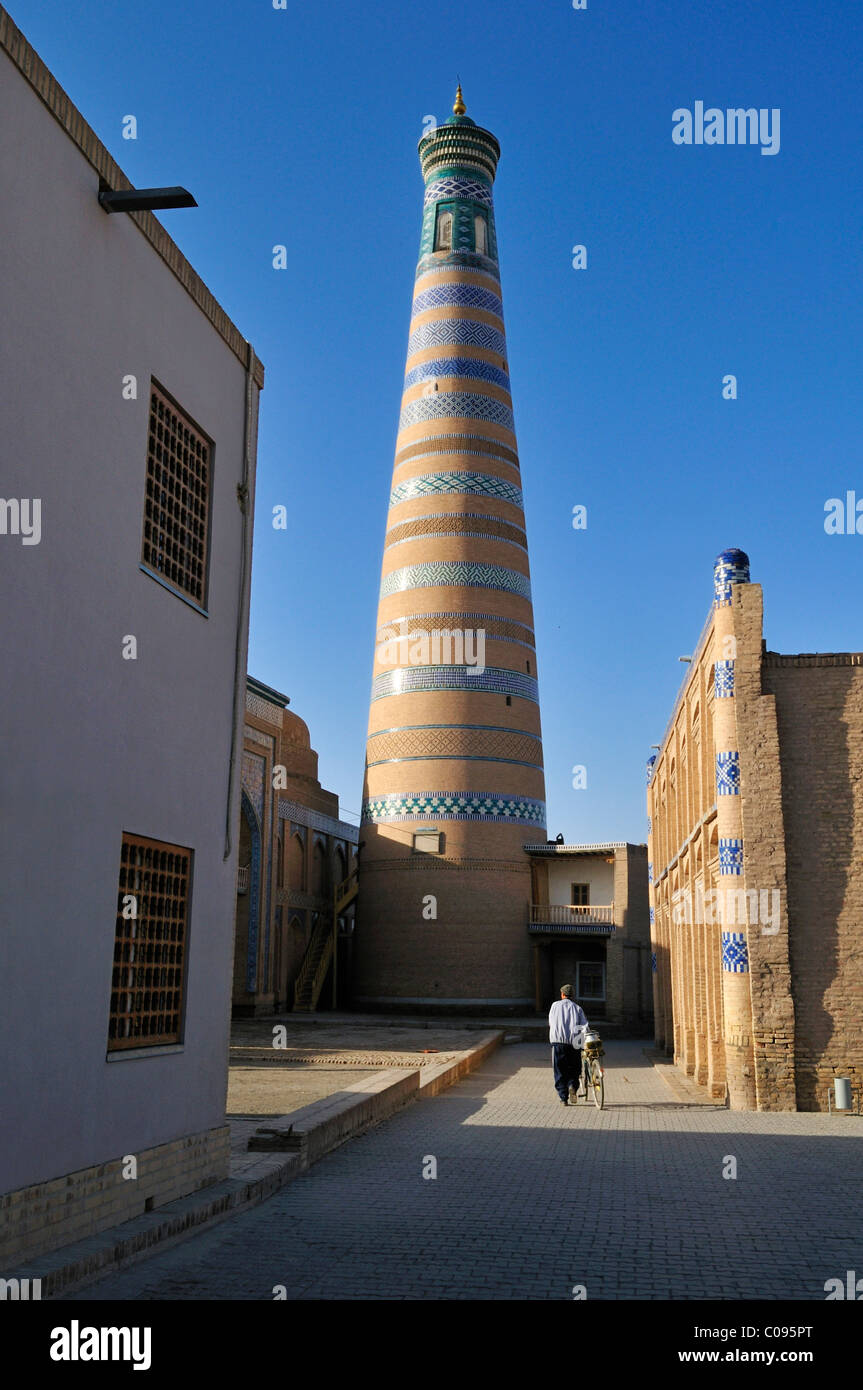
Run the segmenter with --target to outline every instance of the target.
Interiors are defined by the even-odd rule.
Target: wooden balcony
[[[614,904],[580,906],[560,904],[539,904],[531,903],[528,930],[530,934],[579,935],[584,934],[611,935],[616,931],[613,920]]]

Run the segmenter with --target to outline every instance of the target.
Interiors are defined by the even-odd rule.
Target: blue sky
[[[459,73],[470,115],[497,135],[502,147],[495,199],[509,353],[531,555],[550,830],[572,841],[645,840],[644,762],[663,729],[710,604],[713,557],[726,546],[745,548],[765,593],[767,647],[781,652],[859,650],[862,536],[825,534],[824,501],[863,487],[860,453],[860,16],[845,0],[657,3],[593,0],[576,13],[568,0],[360,4],[259,0],[75,0],[11,0],[9,12],[136,185],[186,184],[200,208],[161,215],[167,228],[264,361],[249,671],[284,692],[310,727],[323,781],[349,813],[359,811],[381,555],[419,236],[422,186],[416,152],[425,116],[447,117]],[[671,139],[673,110],[704,106],[781,109],[780,153],[765,157],[756,146],[676,146]],[[273,244],[289,245],[288,269],[272,269]],[[574,244],[588,246],[588,270],[571,269]],[[572,531],[575,503],[588,506],[588,530]],[[738,376],[738,400],[722,400],[724,374]],[[288,506],[288,531],[272,530],[274,505]],[[120,138],[124,115],[137,116],[138,140]],[[587,766],[587,789],[571,789],[572,765]]]

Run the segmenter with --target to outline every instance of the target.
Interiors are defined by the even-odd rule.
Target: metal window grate
[[[205,600],[208,547],[211,441],[151,382],[145,511],[142,547],[142,562],[198,604]]]
[[[108,1047],[108,1051],[181,1042],[184,971],[192,856],[192,850],[124,833],[121,852]]]

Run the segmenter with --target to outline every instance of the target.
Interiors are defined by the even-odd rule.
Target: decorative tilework
[[[651,884],[653,883],[653,863],[649,861],[648,866],[648,883]]]
[[[493,398],[476,393],[460,392],[437,392],[406,403],[402,408],[398,427],[400,431],[426,420],[444,418],[461,418],[482,420],[499,425],[514,433],[514,422],[511,407]]]
[[[450,346],[479,346],[496,353],[506,360],[507,352],[505,334],[481,321],[459,318],[452,318],[433,321],[416,327],[410,335],[407,351],[409,357],[418,352],[431,347]]]
[[[338,820],[323,813],[315,811],[286,797],[279,797],[278,808],[279,819],[292,822],[292,833],[298,825],[348,840],[352,843],[356,843],[358,838],[358,827],[349,823]]]
[[[724,838],[720,837],[718,842],[720,875],[728,875],[741,876],[743,868],[743,840],[738,838]]]
[[[654,974],[657,970],[657,956],[656,952],[651,952],[651,969]]]
[[[247,690],[245,700],[245,707],[248,712],[271,724],[282,727],[284,710],[280,707],[258,696]]]
[[[479,672],[475,665],[402,666],[382,673],[373,679],[371,701],[403,694],[439,690],[466,690],[482,693],[516,696],[538,703],[538,684],[536,679],[523,673],[502,668],[488,667]]]
[[[499,269],[497,261],[489,256],[467,251],[456,251],[451,253],[433,252],[421,257],[416,267],[415,280],[427,275],[446,272],[451,273],[454,269],[466,274],[481,274],[488,278],[499,282]]]
[[[748,950],[745,932],[722,932],[722,970],[729,973],[749,973],[749,967]]]
[[[507,373],[478,358],[454,357],[437,359],[420,364],[406,373],[404,384],[405,390],[424,381],[428,381],[441,377],[457,377],[484,380],[496,385],[505,390],[509,391],[510,383]]]
[[[453,283],[431,288],[421,292],[413,300],[413,316],[415,317],[428,310],[448,307],[471,308],[483,310],[502,318],[502,303],[500,298],[489,291],[469,284]]]
[[[650,816],[648,816],[647,821],[647,832],[649,836],[652,829],[652,820]]]
[[[729,698],[734,696],[735,664],[733,660],[721,660],[714,663],[714,698]]]
[[[376,766],[388,762],[452,759],[458,761],[489,761],[517,764],[542,770],[542,748],[539,736],[495,726],[429,725],[423,726],[406,726],[378,732],[369,736],[367,750],[367,767]]]
[[[716,753],[716,789],[718,795],[740,795],[740,770],[739,753],[735,751]]]
[[[490,821],[546,826],[545,803],[532,798],[503,796],[495,793],[442,791],[438,792],[394,793],[371,798],[362,804],[362,818],[364,822],[393,821],[424,819]]]
[[[444,200],[467,200],[481,203],[489,207],[493,202],[491,186],[477,180],[445,176],[435,178],[428,184],[424,196],[424,206]]]
[[[527,577],[516,571],[500,566],[467,561],[441,561],[424,563],[399,569],[384,576],[380,589],[380,597],[410,589],[440,586],[469,587],[480,587],[518,594],[529,600],[531,596],[530,582]]]
[[[515,642],[532,650],[535,648],[534,633],[528,625],[509,619],[504,619],[497,615],[460,611],[405,615],[393,617],[379,627],[376,637],[377,642],[386,641],[394,630],[401,636],[402,627],[409,638],[415,624],[419,630],[431,632],[458,626],[462,628],[485,629],[487,639]]]
[[[480,453],[499,462],[509,462],[516,470],[519,466],[517,450],[485,434],[475,433],[461,425],[458,430],[442,431],[418,437],[398,447],[395,466],[400,467],[408,460],[434,453]]]
[[[390,495],[390,508],[413,498],[445,494],[481,495],[499,499],[523,509],[523,494],[519,488],[493,475],[470,471],[438,472],[415,477],[397,485]]]
[[[267,748],[272,751],[274,746],[275,741],[274,736],[260,731],[256,728],[248,724],[244,724],[244,737],[248,740],[256,743]]]
[[[259,819],[263,818],[264,780],[265,759],[261,756],[243,751],[242,780]]]
[[[652,754],[648,759],[646,764],[647,784],[650,785],[656,760],[656,754]]]
[[[731,584],[750,582],[750,564],[748,556],[740,550],[732,548],[721,552],[714,565],[715,606],[726,606],[731,604]]]
[[[655,921],[655,911],[654,907],[649,907],[649,920],[651,925],[653,925]]]
[[[386,534],[385,549],[421,537],[462,536],[498,540],[516,546],[526,552],[526,534],[521,528],[487,515],[472,513],[448,513],[408,519],[393,526]]]

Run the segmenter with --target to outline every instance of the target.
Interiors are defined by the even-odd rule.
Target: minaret
[[[425,184],[422,229],[382,569],[363,804],[354,999],[370,1005],[521,1010],[534,1007],[533,969],[527,929],[531,891],[530,864],[522,846],[545,840],[544,780],[529,568],[500,289],[492,190],[500,149],[496,138],[467,117],[459,84],[452,116],[421,139],[418,150]]]

